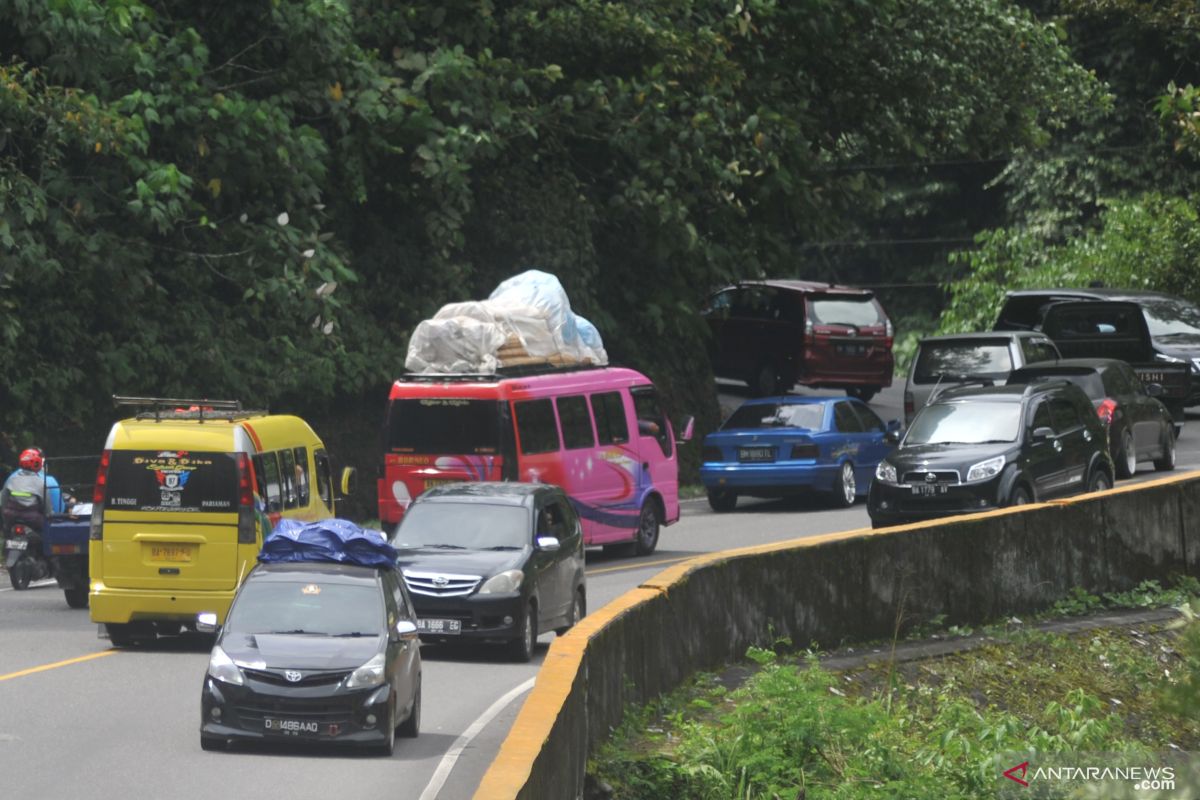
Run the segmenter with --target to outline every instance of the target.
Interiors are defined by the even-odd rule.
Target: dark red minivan
[[[715,376],[746,382],[754,393],[764,396],[785,393],[797,384],[811,387],[844,389],[848,395],[867,401],[892,382],[894,327],[881,305],[870,290],[799,280],[745,281],[722,289],[710,296],[702,312],[711,330],[710,356]]]

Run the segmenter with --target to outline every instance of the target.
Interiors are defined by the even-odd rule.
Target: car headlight
[[[1000,473],[1006,462],[1005,456],[998,456],[978,463],[972,466],[968,470],[966,480],[968,482],[975,482],[989,479]]]
[[[208,674],[216,680],[235,685],[244,685],[244,676],[239,668],[220,646],[215,646],[211,652],[208,668]]]
[[[885,461],[880,461],[875,471],[875,478],[884,483],[895,484],[899,483],[897,473],[896,467]]]
[[[361,666],[354,670],[346,680],[345,685],[346,689],[358,689],[375,687],[383,684],[385,676],[385,668],[386,662],[384,653],[377,654]]]
[[[1200,358],[1192,358],[1190,369],[1193,374],[1200,374]]]
[[[1184,359],[1163,353],[1156,353],[1154,357],[1155,361],[1170,363],[1183,363]]]
[[[479,594],[502,593],[509,593],[517,591],[521,585],[524,575],[521,570],[508,570],[493,576],[486,581],[479,590]]]

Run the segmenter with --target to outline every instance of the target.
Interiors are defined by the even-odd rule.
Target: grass
[[[1090,752],[1125,753],[1200,748],[1200,628],[1191,609],[1200,609],[1200,583],[1188,579],[1172,590],[1146,583],[1133,592],[1092,599],[1075,592],[1047,616],[1059,617],[1118,603],[1135,608],[1177,604],[1193,622],[1096,629],[1078,633],[1055,633],[1004,624],[983,629],[989,634],[983,646],[950,655],[899,663],[864,663],[837,672],[823,667],[816,653],[781,655],[774,650],[751,648],[747,663],[723,674],[702,674],[654,704],[629,711],[623,724],[588,767],[593,786],[607,786],[609,796],[630,800],[657,798],[890,798],[995,797],[1004,754],[1033,751],[1043,754]]]

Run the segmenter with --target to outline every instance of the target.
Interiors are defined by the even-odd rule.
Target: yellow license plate
[[[461,479],[455,478],[440,478],[436,479],[424,479],[424,489],[428,489],[444,485],[460,482]]]
[[[150,547],[150,561],[173,562],[190,562],[192,559],[192,547],[185,545],[154,545]]]

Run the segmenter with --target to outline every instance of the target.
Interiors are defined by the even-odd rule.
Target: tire
[[[131,625],[126,624],[106,623],[106,629],[113,647],[132,647],[138,642],[138,638],[133,633]]]
[[[761,397],[772,396],[780,393],[781,382],[778,369],[772,362],[766,362],[758,368],[750,382],[750,388],[755,395]]]
[[[64,590],[64,596],[69,607],[73,609],[78,609],[87,608],[89,603],[88,590],[76,588],[77,589],[68,589]]]
[[[1105,491],[1112,488],[1112,481],[1108,475],[1102,469],[1096,469],[1093,473],[1088,484],[1088,492],[1092,492]]]
[[[864,402],[868,402],[879,392],[882,387],[874,386],[864,386],[860,387],[850,387],[845,390],[846,395],[860,400]]]
[[[1113,454],[1116,470],[1117,478],[1126,479],[1132,477],[1136,471],[1137,458],[1136,451],[1131,432],[1127,426],[1121,431],[1119,449]]]
[[[639,521],[634,548],[634,555],[648,555],[654,552],[658,543],[661,525],[656,505],[653,500],[647,500],[643,505],[639,517]]]
[[[226,740],[222,738],[202,734],[200,737],[200,745],[202,750],[207,751],[224,751],[226,748]]]
[[[729,512],[735,509],[738,499],[738,495],[734,492],[727,490],[708,490],[707,494],[709,506],[714,512],[721,513]]]
[[[853,464],[847,460],[841,466],[835,479],[831,494],[832,504],[839,508],[847,508],[853,505],[856,500],[857,488]]]
[[[1023,485],[1017,485],[1012,491],[1005,505],[1007,507],[1012,507],[1026,505],[1033,502],[1029,492]]]
[[[568,624],[555,630],[556,636],[563,636],[572,628],[586,615],[586,602],[583,588],[579,587],[575,592],[571,610],[571,614]]]
[[[1167,428],[1164,433],[1166,440],[1163,453],[1160,457],[1153,462],[1154,468],[1158,471],[1171,471],[1175,469],[1176,463],[1176,437],[1173,433],[1171,428]]]
[[[536,605],[532,602],[526,607],[524,616],[521,622],[521,633],[507,645],[508,652],[512,660],[521,663],[527,663],[532,660],[537,638],[537,612]]]
[[[415,738],[419,735],[421,708],[421,684],[419,676],[414,695],[412,708],[409,715],[400,725],[396,732],[402,737],[407,738]]]
[[[11,585],[14,590],[19,591],[26,590],[31,582],[32,565],[23,557],[9,569],[9,576]]]
[[[377,754],[383,757],[390,757],[394,754],[396,734],[395,705],[394,698],[388,705],[388,718],[384,723],[385,741],[374,748]]]

